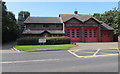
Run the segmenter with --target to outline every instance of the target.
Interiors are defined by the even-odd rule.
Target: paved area
[[[13,47],[15,44],[16,46],[16,42],[8,42],[10,43],[6,43],[2,45],[2,49],[0,49],[0,53],[9,53],[18,52],[14,50]]]
[[[86,49],[84,50],[68,50],[68,52],[69,52],[75,56],[79,58],[82,57],[92,57],[103,56],[114,55],[118,55],[119,54],[119,50],[117,49],[98,49],[94,50],[90,49]]]
[[[105,49],[118,48],[118,42],[95,42],[91,43],[77,43],[75,44],[79,46],[76,47],[70,48],[74,50],[77,49]]]
[[[50,51],[32,52],[24,52],[16,53],[12,52],[8,53],[2,53],[2,62],[0,62],[2,65],[2,71],[5,72],[118,72],[118,55],[113,55],[118,53],[116,48],[118,48],[118,44],[117,42],[113,43],[109,43],[110,42],[106,43],[78,43],[76,44],[79,45],[68,50],[74,53],[76,54],[74,55],[70,53],[69,52],[65,50],[57,51]],[[107,53],[112,53],[112,55],[106,56],[103,56],[93,57],[97,55],[102,55]],[[79,56],[91,56],[92,54],[92,57],[85,57],[77,58],[75,55]]]
[[[116,55],[107,56],[95,57],[90,57],[84,58],[86,57],[81,58],[77,58],[70,53],[65,50],[61,50],[63,51],[54,51],[38,52],[29,52],[13,53],[3,53],[2,56],[3,57],[2,64],[2,71],[5,72],[118,72],[118,56]]]
[[[93,57],[100,56],[113,55],[118,55],[119,53],[118,44],[119,43],[115,42],[110,43],[112,42],[108,42],[104,43],[77,43],[78,46],[76,47],[74,47],[68,50],[68,52],[69,52],[75,56],[78,57]]]
[[[118,42],[118,47],[120,50],[120,42]]]

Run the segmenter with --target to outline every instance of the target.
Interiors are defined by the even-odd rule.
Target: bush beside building
[[[47,37],[43,38],[46,39],[46,43],[44,44],[48,45],[59,44],[69,44],[70,42],[70,38],[68,37]],[[18,39],[17,40],[17,45],[38,45],[41,44],[37,41],[42,38],[38,37],[23,37]]]

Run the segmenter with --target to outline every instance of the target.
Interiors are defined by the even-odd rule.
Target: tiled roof
[[[29,17],[23,22],[26,23],[62,23],[59,17]]]
[[[114,28],[113,28],[107,24],[103,22],[102,21],[101,28],[103,30],[114,30]]]
[[[52,34],[64,34],[64,31],[62,30],[24,30],[22,34],[40,34],[46,31]]]
[[[65,22],[71,19],[72,18],[76,18],[82,22],[84,22],[90,19],[91,18],[95,19],[96,21],[101,22],[95,18],[94,17],[90,15],[86,15],[74,14],[60,14],[59,16],[61,17],[63,22]]]
[[[98,20],[92,16],[90,15],[80,15],[80,14],[60,14],[59,17],[29,17],[24,21],[24,23],[62,23],[65,22],[71,19],[71,18],[75,18],[81,21],[81,22],[84,22],[88,20],[91,18],[95,19],[96,21],[98,21],[99,23],[103,23],[101,24],[101,28],[102,30],[114,30],[115,29],[106,24],[107,24]],[[32,30],[30,31],[31,33],[40,33],[45,30],[41,30],[41,31],[40,30],[36,30],[36,31],[35,30],[34,31]],[[56,31],[54,30],[52,31],[52,30],[49,30],[50,33],[55,33],[56,32],[56,33],[62,33],[62,31],[56,30]],[[23,33],[26,33],[26,31],[24,31]],[[54,32],[55,31],[55,32]]]

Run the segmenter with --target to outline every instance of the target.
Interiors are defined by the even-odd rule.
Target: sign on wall
[[[38,42],[41,43],[46,43],[46,39],[39,39]]]

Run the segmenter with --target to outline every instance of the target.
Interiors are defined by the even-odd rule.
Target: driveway
[[[78,57],[93,57],[100,56],[113,55],[118,55],[119,54],[118,43],[116,42],[106,42],[102,43],[77,43],[75,44],[79,46],[71,48],[67,51],[69,52],[75,56]]]
[[[79,49],[105,49],[118,48],[118,42],[97,42],[93,43],[77,43],[75,44],[79,46],[76,47],[70,48],[74,50]]]

